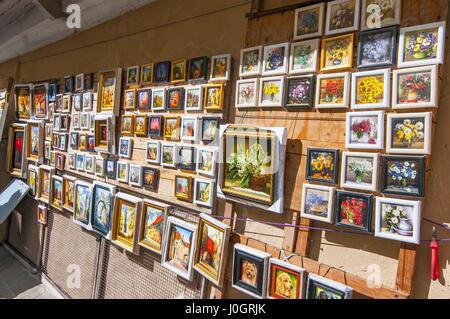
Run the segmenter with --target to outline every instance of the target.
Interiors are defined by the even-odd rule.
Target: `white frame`
[[[74,87],[75,85],[75,92],[83,91],[84,89],[84,74],[82,73],[76,75],[74,81],[75,79]],[[78,80],[80,80],[81,86],[77,87]]]
[[[310,281],[314,281],[339,291],[343,293],[344,295],[344,299],[352,299],[353,295],[353,288],[347,286],[342,284],[312,273],[308,273],[307,281],[306,288],[307,286],[305,298],[308,299],[308,294],[310,287]]]
[[[130,164],[128,169],[129,185],[132,186],[142,187],[143,177],[143,173],[142,166],[137,164]],[[131,170],[132,168],[139,169],[140,172],[139,177],[139,181],[136,183],[131,181]]]
[[[112,230],[112,226],[114,214],[115,198],[115,196],[117,192],[117,187],[103,182],[97,181],[93,181],[92,192],[92,205],[90,217],[91,230],[95,232],[109,240],[111,239]],[[112,195],[112,203],[110,214],[109,232],[106,235],[101,233],[93,227],[92,220],[94,216],[94,199],[95,191],[96,187],[102,187],[108,189]]]
[[[402,109],[425,108],[433,108],[437,107],[438,83],[438,69],[436,65],[431,66],[427,66],[394,70],[393,73],[393,78],[392,101],[393,109]],[[428,70],[431,74],[431,91],[430,102],[414,103],[398,103],[398,94],[399,76],[405,74],[415,73],[422,72],[427,72]]]
[[[380,150],[384,149],[384,138],[385,122],[384,117],[385,111],[371,111],[369,112],[351,112],[346,114],[346,148],[351,149],[361,149],[376,150]],[[366,117],[377,116],[378,118],[377,124],[378,126],[378,144],[351,144],[351,118],[354,116],[362,117]]]
[[[96,161],[96,157],[93,155],[86,155],[85,158],[85,172],[88,173],[95,175],[95,169]],[[92,158],[92,164],[93,162],[92,169],[93,170],[87,170],[87,164],[86,166],[87,160],[88,158]]]
[[[82,94],[82,108],[83,112],[88,111],[93,111],[93,99],[91,91],[86,93]],[[86,97],[88,97],[89,101],[88,105],[89,104],[87,108],[86,109],[85,104],[84,102]]]
[[[164,243],[165,227],[167,222],[168,214],[170,210],[171,206],[160,202],[148,199],[144,199],[142,205],[141,216],[139,228],[138,245],[142,248],[150,251],[156,254],[161,256],[164,248]],[[151,207],[156,206],[163,212],[164,219],[162,228],[162,236],[160,246],[160,251],[151,246],[144,243],[142,239],[144,234],[143,233],[145,230],[145,225],[141,225],[143,221],[145,223],[146,212],[145,210],[146,204]]]
[[[151,140],[146,142],[146,161],[151,164],[160,164],[161,158],[161,143],[158,141]],[[155,160],[150,160],[148,157],[148,148],[149,144],[152,144],[157,145],[157,159]]]
[[[294,32],[293,38],[296,42],[296,40],[300,40],[312,38],[319,37],[323,35],[324,28],[325,6],[325,2],[301,8],[295,10]],[[298,13],[315,9],[319,7],[319,28],[318,32],[314,33],[311,33],[303,35],[298,35],[297,33],[298,19]]]
[[[126,85],[129,86],[135,85],[139,85],[140,79],[140,66],[130,66],[132,67],[127,67],[126,74]],[[134,83],[130,82],[129,79],[129,73],[132,69],[136,69],[137,70],[136,75],[136,82]]]
[[[161,165],[162,167],[171,168],[176,168],[177,166],[178,159],[177,158],[177,149],[176,144],[170,143],[161,143],[160,154],[161,152]],[[173,164],[165,164],[163,160],[164,151],[163,153],[164,147],[172,147],[173,149],[173,153],[172,151],[173,157]]]
[[[197,150],[196,169],[197,173],[207,176],[211,177],[215,177],[216,173],[217,159],[217,151],[214,149],[203,147],[198,147]],[[199,167],[201,154],[203,152],[207,152],[212,153],[213,164],[212,167],[212,172],[205,171],[200,169]]]
[[[38,198],[39,179],[39,173],[40,167],[37,165],[32,164],[28,164],[26,185],[29,185],[29,180],[30,176],[29,172],[32,171],[34,171],[36,175],[35,186],[35,194],[33,195],[32,196],[30,192],[29,195],[37,200]]]
[[[374,109],[383,108],[385,109],[390,107],[390,99],[391,95],[390,88],[390,69],[382,69],[380,70],[376,70],[352,73],[351,103],[351,107],[353,110],[366,109]],[[368,104],[357,104],[357,79],[364,77],[370,77],[371,76],[383,76],[384,80],[384,84],[383,101],[382,103]]]
[[[154,112],[162,111],[166,111],[167,105],[167,88],[165,87],[162,87],[158,88],[153,88],[151,92],[151,111]],[[156,108],[152,105],[154,105],[154,97],[155,93],[159,93],[157,92],[162,92],[163,94],[163,106],[159,108]]]
[[[349,152],[342,152],[341,178],[340,182],[341,188],[360,190],[371,191],[377,192],[378,187],[378,181],[379,159],[379,153]],[[359,185],[355,183],[350,183],[346,182],[346,175],[347,161],[348,157],[361,157],[371,159],[373,160],[372,181],[372,185],[368,186],[363,185]]]
[[[296,283],[299,287],[299,297],[298,295],[296,299],[303,299],[305,291],[305,281],[307,277],[306,276],[307,273],[305,269],[297,266],[293,264],[288,261],[284,261],[276,258],[270,258],[268,267],[267,288],[267,298],[270,299],[276,299],[271,297],[270,298],[271,286],[271,281],[272,275],[271,271],[272,265],[277,265],[281,267],[286,268],[294,272],[299,274],[299,275],[302,279],[301,283]]]
[[[116,172],[116,177],[117,181],[124,183],[129,183],[129,163],[121,161],[117,161]],[[125,179],[120,179],[119,176],[119,165],[125,165],[126,167],[127,172],[126,176],[127,175]]]
[[[211,59],[211,68],[210,81],[229,81],[230,79],[232,57],[231,54],[223,54],[221,55],[212,56]],[[213,72],[215,59],[226,58],[227,60],[227,65],[226,76],[224,77],[216,77],[215,79]]]
[[[319,74],[316,79],[316,86],[315,107],[318,109],[332,109],[343,108],[348,109],[350,102],[350,96],[349,98],[350,90],[350,72],[343,72],[341,73]],[[343,100],[344,100],[342,104],[320,104],[320,98],[321,90],[320,91],[321,84],[322,79],[333,79],[335,78],[344,78],[344,95]]]
[[[125,137],[121,137],[119,141],[119,157],[122,158],[127,159],[131,159],[132,155],[133,141],[133,139]],[[122,141],[128,141],[128,145],[127,152],[126,154],[123,154],[121,149],[122,143]]]
[[[62,97],[62,104],[61,113],[63,113],[70,114],[72,111],[72,98],[74,94],[70,93],[64,93]],[[64,100],[67,98],[69,102],[69,108],[67,109],[64,108]]]
[[[81,130],[81,120],[80,113],[73,113],[71,118],[72,124],[72,130]],[[78,122],[77,124],[79,125],[75,125],[76,123],[74,121],[75,118],[78,118]]]
[[[267,289],[268,267],[270,258],[272,258],[272,255],[258,250],[250,247],[239,244],[235,244],[233,250],[233,257],[232,261],[233,265],[232,270],[232,279],[231,283],[233,288],[242,292],[257,299],[266,299]],[[262,290],[262,295],[260,296],[256,294],[238,286],[234,285],[234,280],[235,266],[236,268],[235,261],[236,251],[240,251],[264,260],[264,269],[262,274],[257,274],[263,276],[262,285],[263,285]]]
[[[69,169],[74,170],[76,170],[76,156],[77,154],[73,152],[74,153],[69,153],[67,157],[68,164],[67,162],[67,164]],[[70,163],[70,159],[71,155],[73,158],[73,164],[75,164],[71,166]]]
[[[292,43],[291,46],[290,50],[289,69],[289,74],[302,74],[317,73],[318,67],[319,58],[320,39],[311,39],[313,40],[299,41],[301,42]],[[294,70],[294,56],[295,48],[299,46],[304,46],[306,45],[310,45],[315,48],[315,53],[313,53],[313,63],[314,67],[296,70]]]
[[[81,114],[80,112],[80,129],[83,130],[89,130],[90,128],[90,118],[91,114],[89,113],[82,112]],[[83,126],[82,123],[83,122],[82,119],[84,115],[87,119],[87,126]]]
[[[260,78],[259,89],[258,107],[282,107],[284,106],[285,94],[285,85],[286,81],[284,76],[277,76],[275,77],[270,77]],[[264,82],[268,82],[269,81],[277,81],[281,83],[280,88],[280,94],[281,98],[279,103],[263,102],[264,95],[263,91],[264,87]]]
[[[264,47],[262,63],[262,75],[264,76],[268,76],[283,75],[288,73],[289,69],[289,61],[290,55],[289,48],[290,50],[290,45],[289,41],[284,43],[277,44],[266,46]],[[266,63],[265,63],[268,56],[268,51],[276,48],[284,48],[285,52],[285,55],[283,61],[283,68],[279,70],[271,71],[266,70]]]
[[[236,87],[235,106],[237,108],[254,108],[258,107],[259,101],[259,87],[260,79],[254,78],[255,79],[250,79],[238,80],[236,83]],[[254,103],[240,104],[239,101],[240,85],[243,84],[253,84],[254,86]]]
[[[63,177],[62,177],[55,174],[51,176],[51,188],[50,197],[50,201],[49,205],[55,209],[59,211],[63,211],[63,197],[64,199],[63,190]],[[59,208],[53,205],[53,183],[54,180],[56,180],[61,183],[61,207],[59,207]]]
[[[91,230],[91,222],[92,206],[93,186],[92,184],[80,180],[76,180],[74,184],[74,212],[72,216],[72,221],[76,224],[88,230]],[[77,190],[78,186],[88,187],[90,192],[90,197],[88,205],[89,209],[87,219],[88,219],[88,223],[87,224],[81,223],[83,222],[77,220],[76,217],[75,209],[76,203]]]
[[[72,109],[76,111],[77,112],[82,112],[83,110],[83,94],[81,93],[77,93],[72,95]]]
[[[389,198],[376,197],[375,226],[375,237],[378,237],[393,240],[409,243],[416,244],[420,244],[421,213],[421,201],[415,201],[399,199]],[[413,227],[413,232],[414,232],[412,237],[408,237],[400,235],[392,234],[386,231],[383,232],[381,229],[382,223],[381,224],[382,215],[381,208],[382,204],[387,204],[403,206],[413,206],[413,221],[412,219]]]
[[[76,154],[75,163],[75,169],[78,171],[84,172],[85,170],[85,159],[86,155],[84,154],[78,154],[80,153]],[[82,156],[83,157],[82,166],[82,167],[78,165],[78,156]]]
[[[195,116],[187,116],[181,118],[180,127],[180,140],[185,141],[196,141],[198,137],[199,119]],[[184,136],[183,131],[183,126],[186,120],[194,121],[194,136],[192,137]]]
[[[98,156],[95,161],[95,176],[104,177],[105,177],[105,158]],[[102,161],[102,167],[103,169],[101,173],[100,174],[97,170],[99,166],[98,163],[98,161]]]
[[[400,113],[392,114],[387,114],[387,126],[386,128],[387,132],[386,136],[387,141],[386,148],[387,153],[392,154],[403,154],[410,155],[414,154],[421,155],[431,155],[431,140],[432,118],[432,112],[425,112],[423,113],[406,113],[398,114]],[[424,123],[425,127],[424,134],[425,132],[424,141],[424,150],[410,149],[397,149],[392,146],[392,120],[395,118],[411,118],[424,117]]]
[[[195,178],[194,180],[194,184],[193,203],[199,206],[210,208],[212,208],[214,197],[215,192],[214,191],[214,182],[215,181],[201,178]],[[205,183],[209,184],[210,188],[210,194],[209,203],[207,203],[197,200],[197,192],[198,190],[197,186],[197,182]]]
[[[202,111],[203,107],[203,96],[204,94],[202,85],[190,85],[185,87],[185,92],[184,107],[187,112],[194,111]],[[188,91],[190,91],[191,90],[198,90],[199,92],[199,106],[196,108],[188,107],[187,105],[188,95]],[[153,98],[153,94],[152,92],[152,96]]]
[[[325,35],[334,35],[346,33],[351,32],[358,31],[359,27],[360,20],[361,6],[361,0],[336,0],[327,3],[326,25],[325,30]],[[341,4],[350,1],[354,1],[355,3],[355,13],[353,26],[336,30],[330,30],[330,18],[332,6]]]
[[[168,218],[165,226],[164,237],[164,243],[162,252],[162,256],[161,265],[166,268],[180,276],[188,281],[192,281],[193,277],[193,264],[195,252],[197,237],[197,232],[198,226],[179,219],[172,216]],[[169,245],[170,232],[170,228],[172,224],[179,226],[188,230],[192,232],[191,246],[189,250],[190,254],[188,264],[188,271],[184,272],[173,266],[167,261]]]
[[[395,6],[395,18],[390,22],[385,22],[383,19],[380,23],[380,26],[375,28],[369,28],[367,25],[366,13],[370,13],[364,11],[367,10],[367,0],[362,0],[361,5],[361,31],[371,30],[376,29],[378,29],[391,26],[398,25],[401,23],[401,8],[402,4],[401,0],[394,0]]]
[[[260,75],[262,70],[262,62],[263,46],[254,46],[256,47],[245,48],[247,49],[242,49],[240,54],[239,75],[241,77],[248,77]],[[258,50],[258,67],[257,71],[245,72],[244,73],[242,69],[243,63],[242,65],[244,55],[245,53],[253,51],[255,51]]]
[[[400,29],[400,33],[398,45],[398,68],[401,68],[427,65],[442,64],[444,63],[445,47],[445,42],[446,22],[442,21],[438,22],[414,26]],[[437,57],[433,59],[429,59],[417,61],[413,61],[407,62],[404,61],[405,41],[405,37],[406,33],[414,31],[418,31],[426,29],[431,29],[434,28],[438,28],[438,39]]]
[[[334,217],[334,193],[335,187],[332,187],[312,184],[308,184],[304,183],[302,192],[301,213],[301,217],[309,219],[319,221],[332,224]],[[305,208],[305,204],[306,194],[308,189],[320,191],[324,191],[329,193],[328,198],[328,216],[325,218],[312,215],[306,213]]]

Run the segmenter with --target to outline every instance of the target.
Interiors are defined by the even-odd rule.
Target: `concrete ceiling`
[[[0,63],[60,40],[71,35],[75,32],[83,31],[130,11],[155,1],[157,0],[0,0]],[[69,29],[66,24],[66,7],[71,4],[78,4],[81,9],[81,30]]]

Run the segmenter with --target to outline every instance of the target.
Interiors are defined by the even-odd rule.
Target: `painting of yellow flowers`
[[[282,77],[278,77],[262,78],[260,80],[260,101],[259,105],[263,107],[279,107],[283,106],[284,86],[284,77],[280,76]]]
[[[306,179],[310,181],[320,182],[325,183],[336,184],[338,177],[339,155],[339,150],[335,149],[324,149],[308,148],[307,166]]]
[[[388,108],[390,105],[389,101],[390,93],[390,69],[385,69],[383,70],[378,70],[365,72],[353,73],[352,76],[352,108],[355,109]]]
[[[354,37],[354,33],[336,37],[328,38],[322,40],[321,65],[321,71],[334,71],[339,70],[348,69],[353,67],[353,57]]]

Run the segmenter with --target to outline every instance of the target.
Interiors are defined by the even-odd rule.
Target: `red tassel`
[[[436,238],[436,230],[434,227],[433,232],[433,239],[430,245],[431,251],[431,277],[433,281],[440,279],[439,257],[439,244]]]

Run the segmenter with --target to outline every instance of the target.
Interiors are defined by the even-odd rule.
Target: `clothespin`
[[[437,239],[437,231],[436,227],[433,227],[432,237],[432,241],[430,245],[431,251],[431,279],[434,281],[440,279],[439,257],[439,243]]]

